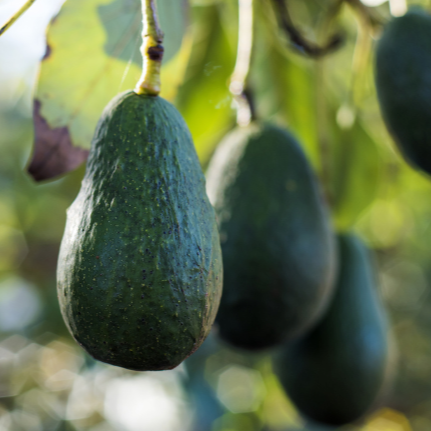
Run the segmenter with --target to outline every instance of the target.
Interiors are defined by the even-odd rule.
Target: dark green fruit
[[[316,179],[298,143],[286,130],[270,125],[254,125],[244,128],[240,128],[231,133],[219,147],[211,162],[207,175],[209,196],[216,209],[221,237],[224,271],[224,289],[219,312],[216,319],[220,336],[236,347],[252,350],[269,348],[309,329],[322,314],[332,293],[335,262],[335,246],[327,211]]]
[[[352,236],[340,236],[339,241],[339,253],[340,265],[335,295],[327,313],[317,327],[304,338],[285,345],[276,359],[275,368],[286,391],[299,410],[310,419],[330,425],[342,425],[355,420],[367,412],[381,390],[385,379],[388,363],[388,329],[384,311],[376,291],[375,276],[368,251],[358,239]]]
[[[376,55],[375,74],[377,92],[383,117],[389,130],[402,153],[411,164],[431,174],[431,45],[431,15],[420,9],[416,8],[401,17],[395,18],[386,26],[383,35],[378,44]]]
[[[205,180],[187,127],[177,110],[168,102],[158,97],[142,96],[127,91],[115,98],[104,111],[95,132],[85,177],[79,194],[69,210],[66,228],[61,247],[58,266],[58,294],[62,312],[68,328],[80,345],[98,360],[133,370],[161,370],[175,367],[200,346],[210,330],[218,308],[222,283],[222,265],[218,235],[214,212],[205,193]]]

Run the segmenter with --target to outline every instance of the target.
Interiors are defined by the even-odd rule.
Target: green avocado
[[[77,342],[94,358],[110,364],[134,370],[160,370],[174,368],[198,348],[210,331],[218,308],[222,285],[222,264],[219,240],[214,211],[206,195],[205,182],[188,128],[178,111],[169,103],[161,98],[126,92],[114,98],[104,111],[96,129],[85,175],[80,192],[68,211],[66,227],[60,250],[57,276],[59,301],[65,322]]]
[[[431,28],[431,15],[419,8],[414,8],[402,17],[395,18],[387,25],[377,46],[375,66],[375,78],[378,97],[382,114],[388,129],[406,160],[414,166],[431,174]]]
[[[219,312],[216,321],[220,337],[232,345],[246,350],[258,350],[272,347],[304,332],[316,323],[328,304],[332,293],[335,263],[335,243],[326,207],[316,179],[299,144],[289,132],[269,124],[253,124],[245,128],[238,128],[228,135],[220,145],[211,161],[207,175],[207,190],[217,214],[221,239],[224,271],[224,288]]]
[[[317,327],[303,338],[285,345],[275,359],[275,370],[281,382],[292,401],[303,414],[314,421],[336,426],[349,423],[359,418],[372,406],[383,386],[388,365],[388,326],[384,310],[376,291],[375,276],[368,251],[360,240],[350,235],[339,236],[339,253],[340,265],[335,295],[327,313]]]

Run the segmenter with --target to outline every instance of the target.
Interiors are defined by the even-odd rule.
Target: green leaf
[[[340,230],[346,230],[353,226],[363,212],[373,201],[378,194],[383,165],[380,153],[375,142],[360,124],[356,123],[352,128],[346,131],[340,131],[336,143],[333,147],[333,168],[331,172],[331,183],[333,198],[333,209],[336,226]]]
[[[217,143],[229,127],[233,126],[235,114],[231,106],[232,100],[228,87],[229,80],[234,68],[236,53],[236,46],[231,43],[237,39],[237,32],[236,21],[231,29],[224,21],[233,22],[229,8],[226,12],[220,4],[212,4],[208,6],[197,6],[192,9],[192,20],[194,24],[193,45],[184,83],[181,87],[176,102],[177,106],[184,117],[191,131],[198,154],[203,162],[207,161]]]
[[[122,60],[126,62],[132,61],[141,67],[142,62],[142,58],[140,50],[142,27],[142,23],[141,0],[115,0],[110,3],[98,6],[98,13],[106,34],[106,42],[104,46],[105,53],[109,56]],[[185,1],[179,1],[157,0],[157,8],[160,19],[161,28],[166,32],[164,43],[165,52],[164,57],[165,62],[171,60],[181,47],[182,40],[185,30],[185,21],[184,17]]]
[[[141,74],[140,50],[142,19],[139,0],[69,0],[64,5],[58,17],[53,21],[48,34],[49,54],[43,62],[36,97],[41,104],[40,113],[51,129],[67,128],[73,146],[89,149],[95,126],[104,107],[115,94],[134,87]],[[162,73],[163,86],[162,95],[167,92],[172,98],[173,86],[178,86],[178,74],[181,78],[181,64],[187,60],[187,50],[179,50],[183,39],[186,11],[183,1],[158,0],[160,19],[166,34],[165,42],[168,60]],[[171,63],[175,63],[175,68],[170,67]]]
[[[319,160],[317,141],[315,97],[315,81],[313,60],[305,59],[284,49],[281,42],[274,35],[272,26],[276,26],[276,22],[267,22],[265,29],[264,22],[256,21],[255,50],[250,79],[251,88],[255,96],[256,108],[258,119],[271,120],[288,126],[291,131],[300,139],[309,158],[313,165],[317,167]]]

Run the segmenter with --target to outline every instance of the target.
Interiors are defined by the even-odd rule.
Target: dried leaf
[[[75,169],[85,162],[88,156],[88,151],[72,145],[69,131],[67,127],[50,128],[47,122],[42,116],[40,112],[41,104],[39,100],[35,100],[34,105],[34,119],[35,141],[34,150],[31,161],[27,169],[30,175],[37,181],[49,180]]]

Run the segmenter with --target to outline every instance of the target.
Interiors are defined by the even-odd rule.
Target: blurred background
[[[133,86],[139,74],[139,26],[134,30],[126,18],[138,14],[140,3],[134,0],[68,0],[48,34],[50,54],[40,67],[46,48],[45,29],[52,17],[57,14],[64,0],[38,0],[0,40],[0,431],[247,431],[324,430],[319,426],[305,422],[288,399],[273,372],[269,354],[247,355],[224,346],[213,334],[195,354],[174,371],[137,373],[98,363],[85,354],[71,338],[62,321],[57,302],[55,280],[57,254],[64,227],[66,211],[79,189],[85,166],[56,179],[37,184],[26,171],[33,149],[32,101],[35,94],[42,101],[45,117],[57,127],[69,124],[74,144],[88,149],[87,130],[90,135],[105,103],[118,92]],[[327,18],[333,4],[332,0],[290,0],[289,5],[294,20],[309,39],[319,41],[340,30],[346,39],[341,49],[319,60],[307,59],[293,48],[279,28],[268,1],[261,0],[256,25],[255,49],[250,79],[258,116],[289,127],[301,141],[329,196],[335,226],[339,229],[354,229],[376,253],[380,293],[388,310],[397,347],[392,359],[397,363],[392,389],[366,418],[343,429],[369,431],[429,431],[431,424],[431,181],[402,162],[379,115],[372,74],[373,49],[381,27],[365,19],[370,12],[382,22],[405,12],[405,1],[363,0],[371,8],[363,15],[344,5],[328,29]],[[158,1],[167,40],[167,60],[163,70],[164,96],[175,103],[189,124],[204,168],[219,140],[236,124],[228,82],[234,67],[238,29],[237,0],[190,0],[189,7],[176,0]],[[94,84],[93,75],[103,62],[105,72],[88,103],[79,105],[76,94]],[[6,21],[24,1],[0,0],[0,21]],[[121,51],[109,48],[126,33],[127,40]],[[429,0],[415,2],[429,8]]]

